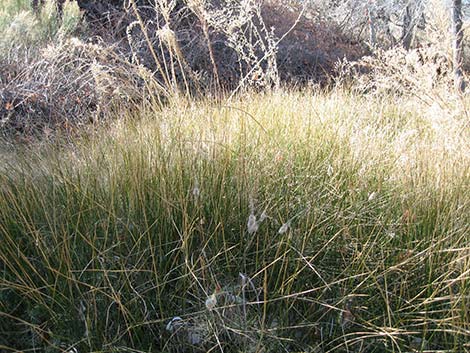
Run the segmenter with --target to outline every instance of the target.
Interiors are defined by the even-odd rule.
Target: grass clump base
[[[95,134],[78,140],[71,146],[41,146],[2,155],[0,181],[0,351],[197,352],[377,352],[424,351],[461,352],[468,349],[470,327],[469,310],[469,172],[468,135],[463,114],[399,98],[360,97],[341,91],[327,93],[281,91],[267,94],[250,94],[222,103],[180,101],[161,110],[148,108],[127,115]]]

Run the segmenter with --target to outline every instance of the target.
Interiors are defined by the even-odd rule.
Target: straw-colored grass
[[[465,111],[453,109],[467,102],[451,102],[445,107],[424,105],[411,99],[362,97],[340,91],[327,93],[281,91],[267,94],[251,94],[220,103],[180,101],[161,110],[121,113],[121,119],[71,144],[24,147],[3,158],[0,178],[0,351],[139,352],[402,352],[407,351],[462,352],[469,348],[470,332],[469,290],[470,259],[469,126]]]

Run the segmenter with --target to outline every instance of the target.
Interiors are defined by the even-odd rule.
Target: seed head
[[[263,211],[261,215],[260,216],[259,223],[260,221],[260,223],[264,221],[268,216],[266,213],[266,211]]]
[[[170,320],[166,326],[166,330],[172,333],[180,328],[184,325],[183,319],[177,315]]]
[[[191,345],[200,345],[203,339],[201,333],[196,330],[193,329],[193,330],[188,331],[188,340]]]
[[[287,232],[291,225],[291,221],[289,219],[289,221],[283,224],[280,228],[278,232],[278,234],[283,234]]]
[[[256,219],[256,217],[253,213],[249,216],[247,224],[248,233],[250,234],[253,234],[258,230],[259,226],[259,224]]]
[[[214,293],[206,299],[205,304],[206,308],[211,311],[212,310],[216,307],[217,303],[217,301],[216,294]]]
[[[333,175],[333,167],[330,165],[328,165],[327,171],[327,175],[330,177],[334,176]]]

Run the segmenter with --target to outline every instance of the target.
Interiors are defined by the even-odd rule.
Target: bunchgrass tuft
[[[127,113],[94,135],[80,138],[72,145],[36,146],[0,155],[0,351],[125,352],[295,352],[394,352],[405,351],[462,352],[470,348],[469,274],[470,264],[469,229],[470,219],[468,122],[460,111],[430,107],[409,99],[362,97],[339,91],[328,93],[282,91],[266,94],[247,94],[219,104],[180,101],[178,105]]]

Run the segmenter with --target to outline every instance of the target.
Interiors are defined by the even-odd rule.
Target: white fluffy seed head
[[[287,221],[289,222],[284,223],[280,228],[278,232],[278,234],[283,234],[287,232],[290,227],[291,223],[291,221]]]
[[[253,213],[249,216],[247,224],[248,233],[250,234],[253,234],[258,230],[259,226],[259,224],[256,219],[256,217]]]
[[[217,301],[216,294],[214,293],[206,299],[205,304],[205,305],[208,310],[212,310],[216,307],[217,303]]]
[[[264,221],[268,216],[266,213],[266,211],[263,211],[261,215],[260,216],[259,223],[260,221],[260,223]]]
[[[331,177],[333,176],[333,171],[334,173],[333,167],[330,165],[329,164],[327,170],[327,174],[330,178]]]
[[[199,332],[195,330],[192,330],[188,331],[188,342],[192,345],[198,345],[202,343],[203,339],[202,334]]]
[[[180,328],[184,325],[184,322],[182,318],[178,316],[175,316],[170,320],[166,326],[166,330],[172,333],[173,332]]]

